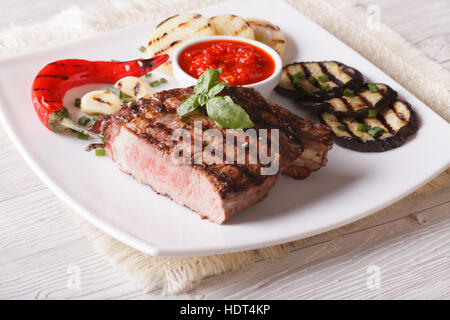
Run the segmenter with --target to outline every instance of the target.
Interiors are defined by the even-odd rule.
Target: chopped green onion
[[[346,130],[347,128],[345,124],[341,124],[336,127],[341,130]]]
[[[292,76],[294,77],[292,78],[303,79],[303,75],[300,71],[296,73]]]
[[[293,82],[295,86],[300,87],[301,87],[301,80],[297,78],[293,78]]]
[[[368,132],[368,131],[370,128],[370,126],[367,126],[361,123],[358,123],[357,130],[363,132]]]
[[[317,84],[317,79],[315,77],[311,76],[308,78],[308,81],[312,84]]]
[[[107,91],[109,91],[117,95],[118,96],[120,97],[118,98],[122,98],[122,92],[120,90],[113,86],[108,86],[107,89]]]
[[[344,96],[349,97],[353,97],[354,95],[354,91],[350,89],[346,88],[345,90],[344,88],[343,94]]]
[[[89,136],[85,134],[81,133],[77,133],[79,134],[77,135],[78,139],[87,140],[89,139]]]
[[[323,83],[329,81],[329,78],[325,75],[320,76],[318,77],[319,81]]]
[[[298,87],[301,87],[301,84],[302,80],[296,77],[295,77],[292,79],[294,84]]]
[[[140,52],[145,52],[146,51],[146,47],[144,46],[140,46],[139,49]]]
[[[146,79],[147,78],[150,78],[152,75],[152,73],[149,73],[145,74]]]
[[[95,155],[98,156],[105,156],[106,154],[106,153],[105,149],[96,149],[95,151]]]
[[[92,119],[94,122],[98,121],[99,117],[96,115],[95,114],[92,118]]]
[[[378,92],[378,88],[376,84],[368,84],[369,91],[372,93],[374,93]]]
[[[76,98],[74,102],[74,106],[79,108],[81,105],[81,99],[80,98]]]
[[[375,118],[377,116],[378,112],[378,111],[374,109],[370,109],[368,112],[368,118]]]
[[[161,84],[167,83],[167,79],[165,79],[164,77],[160,79],[160,83],[163,83]]]
[[[85,116],[83,116],[78,119],[78,123],[83,126],[86,126],[91,120],[91,119]]]
[[[114,62],[121,62],[118,60],[112,59],[109,61]]]
[[[122,101],[123,103],[136,102],[136,99],[132,98],[123,98]]]
[[[157,80],[150,83],[151,88],[152,87],[156,87],[162,84],[161,83],[159,80]]]
[[[376,138],[382,135],[385,131],[383,128],[377,126],[375,127],[374,127],[369,130],[368,129],[368,133],[374,137],[375,138]]]
[[[292,76],[292,79],[293,83],[299,87],[301,87],[301,81],[303,78],[303,74],[300,72],[298,72]]]
[[[324,83],[321,87],[321,90],[324,91],[326,91],[330,89],[330,86],[327,82],[325,85]]]

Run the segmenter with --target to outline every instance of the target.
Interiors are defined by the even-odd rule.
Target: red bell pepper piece
[[[114,83],[126,76],[133,76],[140,77],[155,69],[168,60],[168,55],[162,55],[147,59],[142,59],[123,62],[91,61],[76,59],[59,60],[49,64],[40,71],[33,82],[32,91],[32,100],[36,111],[40,120],[46,127],[55,132],[60,132],[70,128],[98,138],[98,136],[88,131],[74,123],[69,119],[67,109],[63,106],[62,101],[65,94],[69,89],[79,86],[92,83]]]

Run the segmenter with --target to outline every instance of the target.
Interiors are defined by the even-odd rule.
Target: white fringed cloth
[[[177,258],[161,258],[148,256],[126,246],[120,242],[103,233],[74,214],[84,233],[91,239],[93,246],[127,277],[141,287],[147,290],[162,288],[168,293],[177,293],[191,288],[208,277],[245,268],[261,259],[272,259],[281,257],[292,250],[316,250],[314,255],[309,255],[308,264],[347,252],[360,244],[367,235],[362,231],[388,224],[389,228],[371,234],[371,240],[365,244],[370,245],[419,226],[425,222],[434,221],[450,215],[445,213],[439,217],[435,216],[406,215],[404,209],[428,194],[450,187],[450,169],[424,187],[392,206],[354,223],[329,232],[305,239],[272,247],[236,253],[201,257]],[[364,11],[349,0],[286,0],[295,8],[316,22],[371,61],[432,108],[446,120],[450,121],[449,101],[450,75],[447,71],[426,57],[386,26],[382,25],[375,30],[367,30],[366,23],[368,18]],[[166,17],[178,13],[193,10],[220,2],[222,0],[192,0],[175,3],[175,1],[130,0],[101,1],[86,8],[72,6],[43,23],[32,26],[13,26],[0,33],[0,57],[2,58],[72,41],[104,32]],[[4,133],[0,133],[0,139],[7,139]],[[340,244],[329,246],[333,241]]]

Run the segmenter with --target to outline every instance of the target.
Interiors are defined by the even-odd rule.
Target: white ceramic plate
[[[400,148],[382,153],[359,153],[336,146],[330,151],[328,166],[301,182],[284,176],[263,202],[236,215],[228,224],[220,226],[201,220],[198,215],[153,192],[149,187],[138,184],[129,176],[122,173],[108,157],[99,158],[82,150],[87,143],[71,135],[54,134],[43,127],[35,114],[30,97],[30,89],[34,77],[43,66],[52,61],[67,58],[82,58],[94,60],[129,59],[139,58],[138,47],[146,42],[147,37],[158,21],[99,36],[78,42],[0,61],[0,88],[1,120],[13,142],[31,167],[52,190],[86,219],[105,232],[132,247],[155,256],[184,256],[217,254],[258,248],[295,240],[329,230],[357,220],[402,198],[445,170],[450,165],[450,125],[384,73],[346,45],[281,1],[263,0],[247,1],[234,1],[199,10],[203,14],[210,16],[226,12],[251,17],[267,19],[280,26],[287,38],[286,62],[316,60],[338,60],[360,70],[370,81],[387,83],[413,105],[420,118],[420,128],[416,136]],[[72,90],[64,99],[69,105],[83,93],[103,86],[92,85]],[[291,102],[273,93],[271,99],[295,112],[300,113]],[[174,80],[170,79],[163,88],[177,87]]]

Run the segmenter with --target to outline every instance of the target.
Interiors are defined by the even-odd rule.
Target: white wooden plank
[[[381,0],[360,0],[357,2],[366,8],[372,5],[379,6],[381,15],[381,21],[391,27],[408,41],[414,45],[430,58],[438,62],[444,67],[450,70],[450,24],[448,20],[450,9],[450,2],[445,0],[433,1],[421,0],[407,1],[403,0],[399,1]]]
[[[78,229],[59,200],[50,192],[30,170],[7,139],[0,137],[0,298],[75,299],[148,299],[161,298],[161,290],[146,294],[129,283],[100,256],[94,252],[88,240],[78,233]],[[293,252],[286,257],[272,262],[260,262],[246,270],[209,279],[196,290],[175,298],[232,298],[271,299],[354,298],[450,298],[450,219],[423,228],[363,250],[356,248],[351,252],[315,265],[305,265],[306,260],[320,251],[315,248]],[[360,0],[361,5],[380,5],[382,21],[401,34],[431,58],[450,69],[450,26],[448,22],[450,6],[448,1],[402,0],[397,1],[379,0]],[[0,4],[0,29],[12,23],[30,23],[41,21],[69,4],[88,4],[89,0],[46,0],[33,2],[18,0],[2,0]],[[366,269],[371,263],[381,267],[381,289],[369,290],[366,285],[367,277]],[[442,198],[450,199],[450,191],[419,208],[425,214],[431,210],[445,211],[449,210]],[[70,276],[67,272],[69,266],[79,266],[81,273],[81,289],[69,289],[66,284]],[[337,246],[331,242],[320,246]]]

